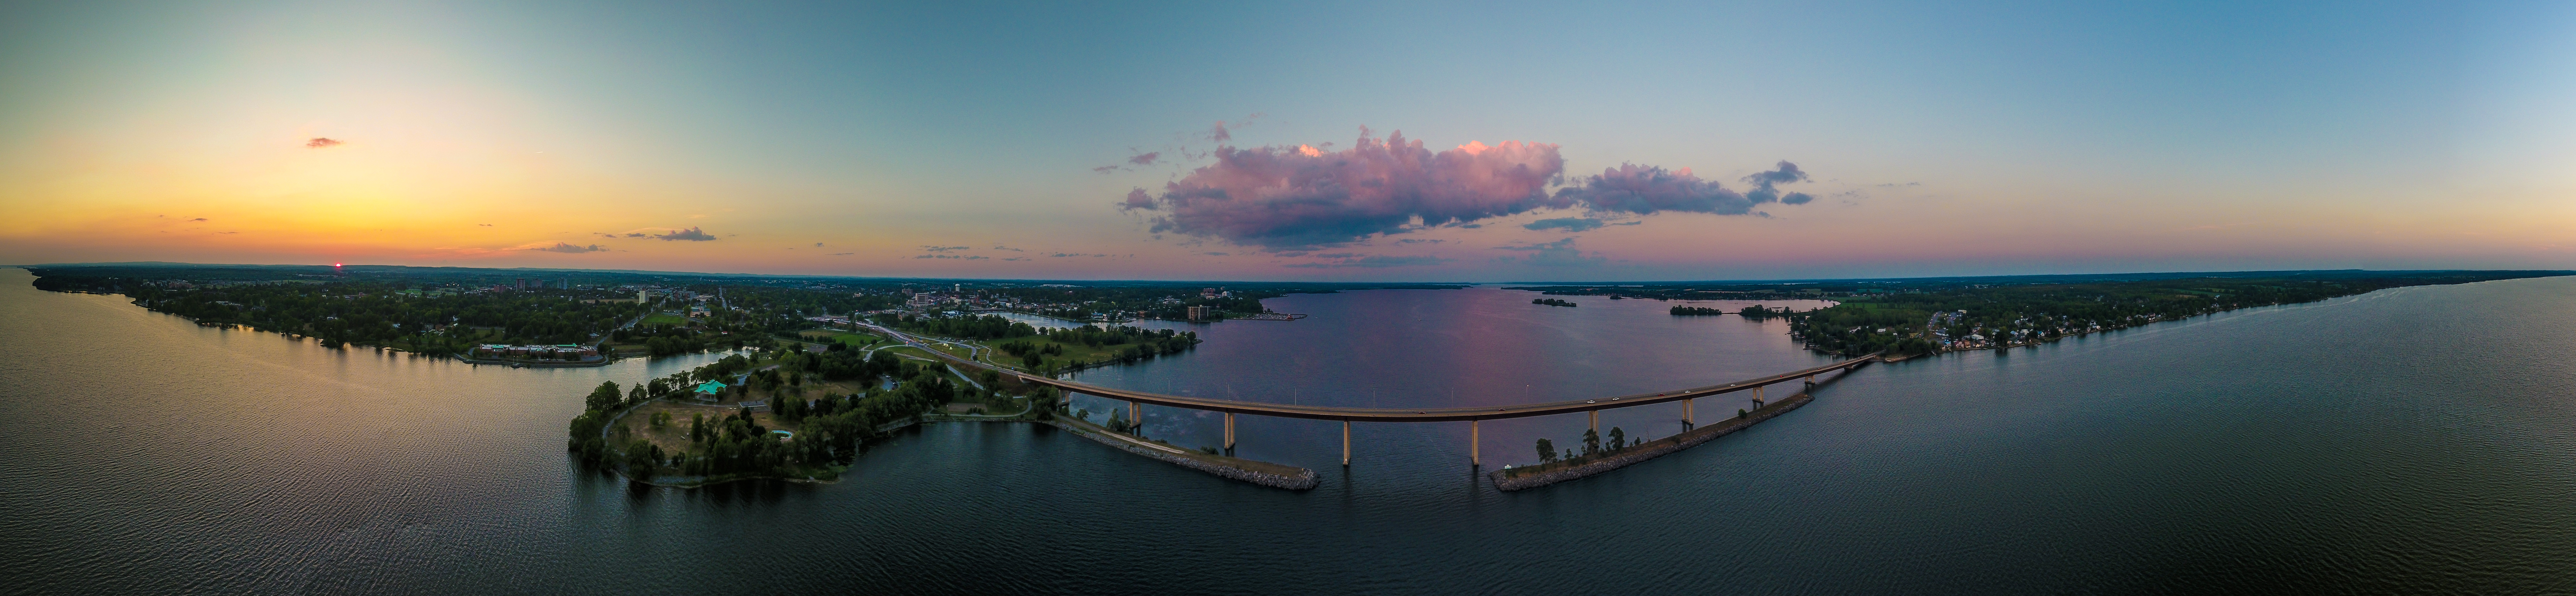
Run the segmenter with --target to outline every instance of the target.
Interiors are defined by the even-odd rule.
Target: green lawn
[[[1015,368],[1021,368],[1021,361],[1018,357],[999,351],[994,345],[1016,342],[1025,342],[1042,351],[1049,346],[1062,346],[1063,354],[1045,356],[1046,362],[1043,366],[1051,368],[1078,360],[1092,362],[1099,362],[1111,358],[1117,350],[1130,347],[1135,344],[1104,345],[1096,347],[1088,346],[1078,343],[1059,343],[1041,335],[977,343],[986,347],[989,360]]]
[[[835,330],[808,330],[798,334],[808,340],[821,341],[827,340],[836,341],[852,347],[862,347],[885,341],[885,339],[874,335]]]

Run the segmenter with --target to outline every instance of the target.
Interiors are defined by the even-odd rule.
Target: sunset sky
[[[1505,281],[1681,280],[2331,268],[2576,268],[2576,4],[2104,3],[1821,3],[1097,4],[244,3],[22,2],[0,10],[0,263],[135,261],[394,264],[981,278]]]

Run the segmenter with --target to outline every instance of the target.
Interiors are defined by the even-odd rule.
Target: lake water
[[[1295,493],[1224,481],[1031,425],[950,423],[917,428],[874,450],[839,484],[746,483],[699,490],[637,488],[574,466],[562,449],[565,422],[599,380],[632,382],[704,362],[706,355],[588,369],[507,369],[320,346],[265,333],[203,328],[110,297],[36,292],[21,270],[0,274],[0,512],[0,592],[19,593],[1293,593],[2042,593],[2093,592],[2566,593],[2576,585],[2576,425],[2576,278],[2400,289],[2312,304],[2234,312],[2004,353],[1982,352],[1866,368],[1823,389],[1812,405],[1741,433],[1601,477],[1522,493],[1497,493],[1468,470],[1465,424],[1357,425],[1353,466],[1339,467],[1338,424],[1244,417],[1241,455],[1317,468],[1323,487]],[[1312,319],[1196,325],[1208,341],[1189,355],[1083,374],[1090,383],[1238,399],[1381,406],[1503,403],[1685,387],[1807,366],[1826,359],[1796,351],[1777,322],[1664,316],[1671,303],[1578,298],[1579,309],[1529,305],[1526,291],[1375,291],[1273,298],[1270,307]],[[1574,439],[1584,422],[1570,416],[1495,422],[1483,429],[1487,464],[1531,461],[1534,438]],[[1154,407],[1147,433],[1186,446],[1214,443],[1214,418]],[[1608,412],[1602,422],[1657,437],[1677,429],[1677,411]]]

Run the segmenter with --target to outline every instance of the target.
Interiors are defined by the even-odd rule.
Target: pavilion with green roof
[[[721,393],[728,386],[721,382],[712,380],[701,384],[693,390],[697,393],[706,394],[712,396]]]

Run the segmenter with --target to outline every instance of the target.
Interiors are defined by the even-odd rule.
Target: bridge
[[[1676,402],[1683,404],[1683,423],[1694,427],[1696,399],[1743,391],[1752,391],[1751,399],[1756,405],[1763,403],[1763,387],[1803,379],[1806,386],[1814,386],[1818,375],[1855,369],[1881,359],[1881,352],[1816,367],[1722,384],[1660,392],[1575,400],[1504,406],[1392,409],[1301,405],[1199,398],[1104,387],[1013,370],[962,358],[937,350],[909,335],[873,324],[858,324],[952,363],[998,372],[1025,383],[1051,386],[1064,391],[1128,402],[1128,420],[1141,421],[1141,404],[1224,412],[1223,450],[1231,454],[1236,442],[1235,417],[1239,414],[1342,421],[1342,464],[1348,467],[1351,457],[1350,422],[1388,422],[1411,423],[1469,421],[1471,465],[1481,466],[1479,420],[1587,413],[1591,430],[1598,433],[1600,410]]]

